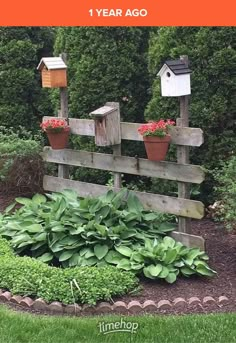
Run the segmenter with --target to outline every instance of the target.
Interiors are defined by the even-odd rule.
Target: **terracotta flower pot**
[[[143,140],[145,145],[146,152],[149,160],[156,161],[160,161],[165,160],[166,155],[168,150],[170,139],[171,141],[171,137],[168,133],[165,137],[149,136],[143,136]]]
[[[48,130],[46,131],[49,142],[52,149],[63,149],[67,147],[69,139],[70,130],[66,130],[59,132],[53,132],[52,130]]]

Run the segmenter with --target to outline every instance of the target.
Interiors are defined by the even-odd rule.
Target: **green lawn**
[[[80,318],[57,317],[39,316],[14,312],[2,306],[0,308],[0,343],[98,343],[102,342],[121,343],[133,342],[148,343],[232,343],[236,342],[236,314],[195,315],[183,316],[151,316],[129,317],[122,317],[123,323],[133,322],[138,324],[137,333],[133,334],[116,332],[111,334],[104,334],[99,332],[99,323],[121,322],[121,316],[112,316]]]

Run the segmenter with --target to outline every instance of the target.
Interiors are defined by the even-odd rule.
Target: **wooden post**
[[[115,172],[113,173],[114,177],[114,187],[119,188],[123,187],[122,186],[122,182],[121,173]],[[121,144],[117,144],[112,146],[113,152],[113,156],[121,156]],[[117,109],[119,117],[119,123],[120,121],[120,107],[118,102],[107,102],[106,105]]]
[[[181,96],[180,99],[180,118],[177,119],[177,126],[184,127],[188,127],[189,125],[189,96],[187,95],[185,96]],[[178,146],[177,147],[177,162],[183,164],[189,164],[189,147],[180,145]],[[178,197],[181,198],[190,199],[190,184],[183,182],[178,182]],[[178,229],[180,232],[189,233],[191,232],[191,219],[189,218],[183,217],[179,217],[179,222]],[[184,61],[188,66],[188,56],[180,56],[180,59]]]
[[[67,87],[61,87],[60,90],[60,110],[58,114],[58,116],[65,118],[67,121],[68,117],[68,91]],[[67,165],[60,165],[59,163],[58,168],[58,177],[69,179],[69,166]],[[60,56],[66,64],[66,53],[61,53]]]

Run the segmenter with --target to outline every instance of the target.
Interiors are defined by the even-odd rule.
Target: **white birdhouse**
[[[161,90],[162,96],[175,97],[183,96],[191,94],[190,75],[191,71],[183,60],[174,60],[170,61],[166,61],[157,75],[161,77]]]

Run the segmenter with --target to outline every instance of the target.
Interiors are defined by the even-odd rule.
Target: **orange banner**
[[[41,0],[36,2],[32,0],[7,0],[1,2],[0,19],[0,25],[3,26],[102,26],[235,26],[236,22],[235,0],[226,0],[222,1],[212,0],[131,0],[70,0],[65,1],[47,0]]]

